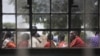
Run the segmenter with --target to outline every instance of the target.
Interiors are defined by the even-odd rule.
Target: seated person
[[[68,46],[66,42],[64,41],[65,37],[65,35],[64,34],[60,34],[58,37],[59,41],[58,46],[58,48],[63,48]]]

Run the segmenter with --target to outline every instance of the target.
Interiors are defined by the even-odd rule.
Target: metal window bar
[[[1,19],[0,19],[1,23],[0,22],[1,26],[0,24],[0,30],[3,31],[16,31],[16,35],[17,34],[17,30],[20,31],[26,31],[24,30],[29,31],[32,33],[32,31],[35,29],[32,29],[32,15],[36,15],[34,14],[39,15],[45,14],[43,15],[47,14],[50,15],[50,29],[37,29],[37,31],[50,31],[51,34],[51,31],[67,31],[78,30],[81,28],[77,28],[71,29],[71,15],[74,14],[76,13],[73,13],[71,14],[71,6],[72,8],[71,3],[72,0],[67,0],[69,1],[68,4],[69,2],[68,9],[69,10],[68,13],[51,13],[51,0],[50,1],[50,13],[32,13],[32,4],[30,1],[29,5],[30,4],[29,10],[29,14],[25,13],[17,13],[17,5],[17,0],[15,0],[15,4],[16,2],[15,6],[15,10],[16,12],[14,13],[1,13],[2,11],[2,0],[0,0],[1,3],[0,4],[1,9],[0,10],[0,15],[10,15],[15,15],[16,21],[16,26],[17,24],[17,15],[25,15],[23,14],[28,15],[29,15],[30,23],[29,21],[30,26],[29,29],[17,29],[17,25],[15,29],[2,29],[2,19]],[[64,15],[68,15],[68,27],[69,25],[68,29],[51,29],[51,14],[57,15],[55,14]],[[88,28],[81,29],[82,32],[82,30],[86,31],[93,30],[91,31],[96,31],[100,30],[99,27],[100,29],[99,24],[99,23],[98,24],[98,28],[92,28],[94,29]],[[98,22],[99,22],[99,13],[95,13],[92,14],[97,14],[98,16]],[[99,5],[98,6],[98,12],[99,12]],[[99,3],[99,1],[100,0],[98,0],[98,5]],[[85,11],[83,14],[85,15]],[[3,17],[1,16],[0,18],[1,18]],[[31,1],[32,1],[33,0],[29,0]],[[83,13],[78,13],[81,14]],[[84,0],[84,1],[85,1],[86,0]],[[85,6],[85,3],[84,4]],[[85,7],[84,6],[84,8],[85,8]],[[90,14],[91,14],[91,13],[90,12]],[[84,20],[85,20],[85,19],[84,18]],[[69,34],[68,33],[68,35],[69,35]],[[17,35],[16,36],[17,38]]]

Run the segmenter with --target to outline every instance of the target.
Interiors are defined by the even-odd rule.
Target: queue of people
[[[21,40],[16,44],[13,37],[14,37],[12,33],[8,31],[9,32],[5,32],[3,35],[2,42],[2,48],[80,48],[89,46],[92,47],[99,47],[99,41],[100,43],[99,39],[100,37],[99,32],[96,32],[95,36],[90,38],[89,41],[88,45],[78,34],[77,31],[70,31],[70,33],[68,37],[69,42],[67,41],[65,41],[65,36],[66,38],[65,34],[61,33],[58,34],[54,36],[52,33],[48,33],[46,36],[46,33],[43,33],[43,35],[41,35],[38,33],[37,32],[37,27],[36,26],[32,26],[34,27],[32,28],[36,30],[32,31],[32,38],[28,33],[24,33],[21,37]]]

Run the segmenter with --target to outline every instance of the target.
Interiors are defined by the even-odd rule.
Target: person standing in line
[[[24,33],[21,38],[22,38],[18,45],[18,48],[28,48],[28,41],[30,37],[29,34],[25,33]]]
[[[70,34],[70,41],[71,39],[70,45],[71,49],[73,47],[77,47],[77,48],[81,47],[85,47],[85,42],[81,39],[80,35],[79,37],[76,31],[71,31]]]
[[[100,44],[100,36],[99,32],[96,32],[94,37],[91,37],[90,40],[90,47],[98,48]]]
[[[53,48],[56,47],[53,40],[53,34],[49,33],[47,37],[47,41],[44,46],[46,48],[51,48],[49,47]]]
[[[69,45],[63,40],[65,39],[65,35],[64,34],[60,34],[58,37],[59,41],[58,46],[58,48],[65,48]]]
[[[36,26],[33,26],[34,31],[32,31],[32,37],[29,40],[28,42],[29,45],[28,46],[30,48],[32,47],[32,48],[40,48],[40,43],[42,42],[38,39],[39,36],[41,36],[37,33],[37,27]],[[31,45],[32,44],[32,46]],[[31,40],[32,40],[32,41]],[[32,42],[32,43],[31,43]]]

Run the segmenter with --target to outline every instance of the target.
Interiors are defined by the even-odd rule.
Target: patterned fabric
[[[99,40],[100,36],[99,35],[95,35],[97,36],[91,38],[90,41],[91,47],[99,47]]]

